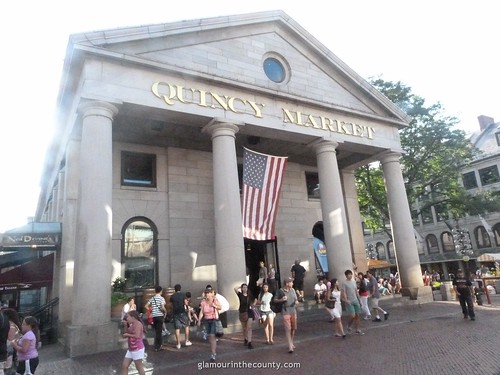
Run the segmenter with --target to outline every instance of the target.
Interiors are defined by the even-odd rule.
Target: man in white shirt
[[[320,278],[314,287],[314,297],[316,301],[317,304],[322,303],[324,303],[324,300],[326,295],[327,287],[325,283],[323,278]]]

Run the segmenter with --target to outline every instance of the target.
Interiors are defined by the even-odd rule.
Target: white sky
[[[0,37],[2,52],[0,67],[0,103],[1,107],[0,148],[1,171],[0,190],[0,232],[26,224],[28,217],[34,215],[38,197],[40,176],[44,157],[54,127],[55,107],[68,37],[72,33],[210,17],[280,9],[284,11],[360,75],[365,78],[379,76],[388,81],[401,81],[412,88],[413,92],[425,98],[428,105],[439,101],[443,106],[446,114],[458,117],[461,121],[460,128],[469,132],[478,130],[477,116],[485,114],[500,122],[499,90],[500,86],[499,60],[500,38],[497,1],[422,0],[415,2],[396,0],[319,0],[297,1],[262,0],[244,1],[195,0],[181,1],[155,0],[85,0],[27,0],[18,2],[12,1],[3,4],[0,19]]]

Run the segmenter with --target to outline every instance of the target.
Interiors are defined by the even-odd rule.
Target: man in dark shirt
[[[174,287],[175,293],[171,296],[171,300],[173,309],[173,316],[175,332],[176,342],[176,348],[179,349],[181,348],[180,337],[180,330],[184,328],[185,334],[185,346],[191,346],[192,344],[189,339],[190,328],[189,327],[189,319],[186,307],[186,298],[185,293],[181,292],[181,285],[177,283]]]
[[[469,317],[473,322],[475,319],[475,315],[473,305],[473,301],[472,297],[473,295],[473,291],[472,284],[468,276],[464,276],[463,270],[459,269],[455,278],[453,281],[453,286],[459,300],[465,320]]]
[[[297,259],[291,269],[292,276],[293,280],[293,287],[297,293],[297,297],[299,302],[303,302],[304,294],[303,287],[304,289],[304,280],[306,269],[300,264],[300,260]]]

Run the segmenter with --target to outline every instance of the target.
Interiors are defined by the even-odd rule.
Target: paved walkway
[[[367,321],[361,322],[365,336],[348,335],[346,339],[333,337],[333,324],[329,324],[326,312],[312,302],[307,302],[300,307],[298,332],[295,340],[296,348],[293,354],[289,354],[280,315],[278,315],[274,346],[266,345],[263,331],[254,324],[254,350],[249,350],[243,344],[242,333],[227,334],[218,341],[216,364],[209,363],[210,350],[208,343],[196,335],[192,337],[193,346],[176,350],[172,335],[165,344],[166,350],[158,353],[150,352],[146,361],[147,374],[190,374],[204,372],[223,374],[262,374],[272,372],[298,374],[321,374],[350,375],[354,374],[401,375],[423,374],[428,375],[500,375],[500,295],[494,295],[491,305],[475,306],[477,321],[463,320],[458,301],[437,301],[423,305],[403,303],[401,297],[384,296],[380,301],[380,306],[390,312],[389,319],[378,323]],[[36,375],[100,375],[119,374],[125,350],[118,350],[70,359],[65,357],[59,344],[45,346],[40,351],[40,364]],[[129,374],[137,373],[131,367]],[[218,369],[209,369],[210,364]]]

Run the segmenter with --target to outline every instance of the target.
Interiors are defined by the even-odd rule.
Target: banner
[[[313,249],[317,260],[320,266],[322,271],[324,274],[328,273],[328,269],[327,250],[325,245],[323,241],[315,237],[313,237]]]
[[[242,210],[243,218],[243,237],[255,240],[271,240],[275,239],[275,222],[281,186],[287,159],[287,157],[279,157],[258,153],[245,148],[244,150],[243,171],[243,206]]]

